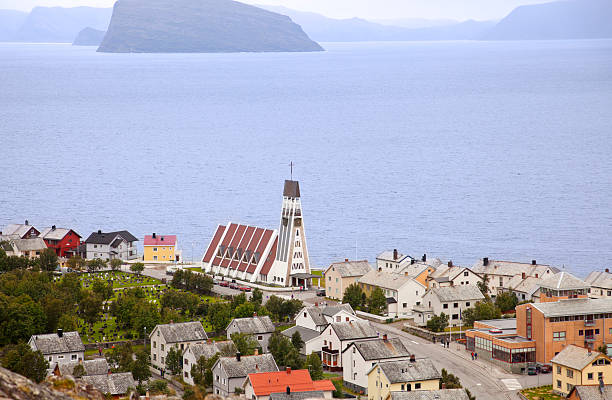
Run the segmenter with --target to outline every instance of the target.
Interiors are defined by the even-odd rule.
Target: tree
[[[96,294],[92,293],[88,293],[81,301],[79,304],[78,311],[79,314],[82,319],[91,326],[98,321],[102,311],[103,299]]]
[[[237,295],[232,298],[232,308],[235,309],[239,306],[246,303],[247,301],[246,294],[243,292]]]
[[[152,382],[151,382],[148,387],[151,394],[157,395],[161,395],[163,394],[167,395],[170,394],[168,387],[167,381],[163,380],[156,380]]]
[[[97,258],[95,259],[89,260],[87,263],[87,268],[88,272],[92,273],[98,270],[104,269],[107,265],[105,261],[101,259]]]
[[[73,270],[78,270],[78,271],[82,270],[86,267],[87,263],[87,261],[81,257],[77,255],[76,256],[69,258],[66,263],[68,267],[72,269]]]
[[[263,299],[263,291],[258,288],[255,288],[252,293],[250,301],[256,305],[257,307],[261,306]]]
[[[361,309],[363,305],[364,294],[361,288],[358,283],[353,283],[346,288],[342,301],[341,303],[350,304],[353,309],[357,310]]]
[[[39,257],[39,263],[41,271],[46,271],[50,272],[56,270],[58,265],[58,257],[55,251],[51,248],[45,248],[41,253]]]
[[[231,304],[218,302],[210,305],[209,312],[210,323],[215,331],[219,332],[225,329],[229,323],[231,319],[232,313]]]
[[[78,319],[76,315],[72,312],[68,312],[61,315],[58,321],[57,326],[58,328],[62,328],[64,332],[68,332],[77,330],[78,326]]]
[[[114,368],[115,372],[131,372],[133,368],[133,350],[132,346],[130,342],[125,342],[113,347],[107,357],[108,362]]]
[[[182,365],[182,357],[181,352],[173,347],[170,347],[166,357],[166,366],[169,371],[174,375],[178,375],[181,373]]]
[[[130,266],[130,270],[138,275],[140,275],[144,270],[144,264],[140,262],[136,262]]]
[[[433,332],[443,332],[446,327],[448,327],[449,317],[449,316],[444,313],[442,313],[438,316],[434,315],[431,319],[427,321],[427,329],[428,329]]]
[[[334,384],[335,389],[332,394],[333,398],[344,398],[343,387],[342,389],[342,384],[341,380],[332,380],[333,386]]]
[[[457,389],[462,388],[462,386],[458,377],[457,377],[453,374],[450,373],[449,374],[447,370],[443,368],[441,372],[442,380],[441,378],[441,383],[445,385],[446,389]]]
[[[248,302],[241,304],[237,307],[235,308],[234,317],[237,318],[244,318],[253,316],[253,315],[256,311],[255,304]]]
[[[303,362],[298,352],[288,338],[278,333],[274,333],[270,339],[268,344],[268,348],[271,354],[272,354],[278,365],[289,367],[293,369],[301,369],[303,365]]]
[[[323,374],[322,363],[317,353],[311,353],[306,360],[307,369],[308,369],[313,380],[320,380],[324,378]]]
[[[485,320],[496,319],[501,318],[501,311],[490,301],[484,301],[480,301],[475,304],[474,307],[466,309],[462,313],[462,318],[466,326],[473,326],[474,321],[481,320]]]
[[[148,352],[144,350],[136,352],[136,359],[134,363],[131,371],[134,378],[136,380],[141,384],[142,382],[147,380],[151,377],[150,364],[150,356]]]
[[[242,355],[252,355],[255,353],[255,349],[259,348],[259,343],[254,339],[252,335],[243,333],[235,333],[231,335],[231,339],[235,346],[238,352]]]
[[[376,287],[371,293],[367,301],[368,305],[368,312],[372,314],[378,315],[382,315],[386,308],[387,307],[386,298],[383,291],[380,287]]]
[[[509,311],[514,310],[518,303],[518,299],[513,292],[502,292],[496,296],[495,301],[495,305],[499,308],[502,313]]]
[[[205,373],[206,369],[207,361],[206,357],[202,356],[197,360],[196,364],[192,364],[191,369],[191,375],[193,380],[196,385],[200,385],[205,386]]]
[[[484,274],[483,277],[482,281],[477,282],[477,286],[478,288],[485,297],[485,298],[489,298],[489,293],[488,295],[489,289],[488,284],[490,277],[486,274]]]
[[[113,295],[113,286],[112,282],[105,282],[100,279],[95,279],[92,285],[92,291],[105,301],[109,300]]]
[[[114,271],[118,271],[120,270],[122,265],[123,265],[123,261],[120,259],[115,258],[110,261],[110,268]]]
[[[300,333],[298,332],[300,331],[295,331],[297,332],[294,332],[291,338],[291,341],[294,347],[298,352],[301,351],[301,350],[304,345],[304,341],[303,341]]]
[[[32,335],[45,331],[46,325],[46,316],[42,307],[29,296],[25,294],[15,297],[6,295],[0,292],[0,345],[13,344],[23,341],[27,341]],[[3,278],[9,274],[3,274]]]
[[[34,352],[28,344],[24,343],[19,344],[7,350],[2,360],[2,365],[6,368],[12,371],[28,378],[38,383],[44,380],[46,376],[46,372],[49,367],[48,361],[44,358],[43,354],[39,351]]]
[[[79,363],[73,369],[72,374],[74,378],[80,378],[86,374],[85,368],[84,368],[83,364]]]

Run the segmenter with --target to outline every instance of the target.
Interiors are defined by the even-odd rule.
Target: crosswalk
[[[514,390],[518,390],[522,389],[522,386],[517,379],[501,379],[502,383],[506,386],[508,390],[512,391]]]

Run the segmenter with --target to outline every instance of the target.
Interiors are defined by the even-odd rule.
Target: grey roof
[[[105,375],[108,373],[109,367],[107,360],[104,358],[94,358],[96,359],[82,361],[82,364],[85,370],[85,375]],[[76,366],[80,364],[78,361],[72,361],[68,362],[62,362],[55,364],[62,376],[69,375],[73,375],[73,371]]]
[[[58,228],[54,229],[50,227],[49,227],[42,230],[39,236],[40,237],[47,240],[60,240],[64,238],[70,231],[70,229],[64,228]]]
[[[262,354],[264,355],[241,356],[239,362],[236,357],[223,357],[219,358],[218,362],[227,374],[229,378],[235,378],[246,377],[248,374],[262,372],[278,372],[279,370],[274,358],[271,354]]]
[[[567,345],[564,349],[551,359],[551,363],[559,364],[577,370],[581,370],[603,354],[596,351],[590,351],[585,348],[572,345]]]
[[[509,289],[519,292],[525,293],[531,295],[539,289],[542,279],[531,276],[526,276],[524,280],[521,275],[515,275],[504,285]]]
[[[284,187],[283,196],[287,197],[298,198],[300,197],[300,193],[299,182],[297,181],[289,180],[285,180]]]
[[[556,302],[534,303],[528,305],[531,306],[543,313],[545,317],[553,317],[571,315],[587,315],[601,313],[608,313],[612,312],[612,299],[608,298],[592,299],[578,298],[580,299],[562,299]]]
[[[138,239],[129,232],[125,230],[121,231],[111,232],[103,233],[105,232],[100,233],[96,232],[92,233],[85,241],[85,243],[94,244],[101,244],[106,245],[111,244],[116,237],[119,236],[128,242],[138,241]]]
[[[332,317],[339,312],[345,311],[353,315],[356,315],[350,304],[339,304],[341,305],[327,306],[313,306],[305,308],[308,313],[313,321],[317,326],[321,326],[326,325],[329,323],[325,316]]]
[[[26,234],[28,233],[30,229],[35,227],[30,225],[20,224],[10,224],[8,225],[2,229],[2,234],[7,236],[11,236],[17,238],[21,238]]]
[[[307,342],[319,336],[320,336],[320,332],[307,328],[300,326],[294,326],[281,332],[285,336],[291,338],[295,332],[299,332],[302,340],[305,342]]]
[[[123,373],[114,373],[106,375],[98,375],[84,376],[81,378],[86,384],[90,384],[104,394],[108,393],[112,395],[121,395],[127,393],[129,388],[135,388],[136,384],[134,380],[131,372],[127,372]]]
[[[221,347],[225,345],[229,345],[233,346],[233,341],[220,341],[222,342],[206,343],[197,343],[191,344],[185,349],[184,353],[191,352],[194,356],[197,361],[203,356],[207,359],[211,358],[222,350]]]
[[[612,289],[612,273],[607,272],[603,271],[592,271],[584,281],[592,287],[600,288]]]
[[[544,280],[540,283],[540,287],[551,289],[561,290],[584,289],[588,288],[589,286],[586,282],[564,271],[565,272],[560,272],[551,277]]]
[[[12,242],[18,251],[30,251],[43,250],[47,248],[47,247],[43,239],[39,237],[35,238],[25,239],[14,239],[10,241]]]
[[[360,261],[349,261],[333,263],[327,268],[325,272],[332,268],[335,272],[338,272],[341,277],[355,277],[362,276],[372,270],[371,266],[367,260]]]
[[[161,325],[157,325],[156,329],[159,329],[161,333],[164,337],[167,343],[185,342],[192,341],[206,340],[208,337],[200,321],[194,321],[192,322],[174,323]],[[151,335],[153,335],[152,331]]]
[[[397,383],[419,381],[437,379],[441,379],[441,374],[435,367],[433,363],[430,359],[421,359],[413,361],[406,360],[398,361],[392,361],[380,362],[372,368],[380,367],[382,371],[391,383]]]
[[[410,258],[410,256],[409,255],[405,255],[399,252],[398,251],[397,258],[398,259],[394,259],[394,251],[392,250],[387,250],[380,253],[377,257],[377,259],[389,261],[400,262],[404,260],[406,258]]]
[[[75,352],[84,352],[85,348],[78,332],[74,331],[75,332],[67,332],[63,333],[62,337],[59,337],[57,333],[50,334],[36,335],[32,336],[31,339],[35,344],[36,350],[40,350],[44,355]]]
[[[332,323],[331,326],[340,340],[361,339],[378,337],[376,330],[372,327],[370,323],[366,321],[355,321],[351,322]]]
[[[236,326],[237,330],[241,333],[255,334],[264,333],[270,333],[275,332],[275,327],[272,321],[269,316],[256,316],[258,317],[239,318],[233,319],[228,326],[228,328],[231,326]]]
[[[406,284],[415,280],[411,277],[403,274],[391,273],[383,271],[372,270],[360,278],[358,282],[388,289],[397,290]]]
[[[460,285],[456,286],[440,287],[429,289],[433,294],[438,297],[440,301],[445,302],[455,301],[476,300],[480,300],[484,299],[484,295],[481,292],[476,285]]]
[[[344,351],[347,351],[353,344],[366,361],[371,360],[381,360],[402,357],[409,357],[411,354],[402,341],[398,338],[393,338],[386,340],[381,339],[375,340],[371,340],[360,342],[355,342]]]
[[[390,396],[391,400],[470,400],[465,389],[442,389],[440,390],[426,391],[394,392],[390,392]]]
[[[528,276],[535,276],[536,274],[541,278],[545,278],[552,273],[547,273],[547,269],[555,273],[559,272],[558,269],[549,265],[517,262],[496,260],[489,260],[487,266],[483,265],[483,261],[481,258],[473,267],[471,270],[481,275],[485,274],[490,275],[500,275],[509,276],[520,275],[524,272]]]
[[[307,391],[303,392],[293,392],[287,395],[286,392],[276,393],[270,393],[270,400],[296,400],[317,399],[321,399],[325,398],[323,391]]]
[[[612,385],[605,385],[600,389],[600,385],[593,385],[585,386],[579,385],[581,386],[574,386],[572,390],[573,391],[575,390],[580,400],[608,400],[612,399]]]

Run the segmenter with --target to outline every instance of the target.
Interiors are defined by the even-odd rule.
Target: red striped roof
[[[251,252],[251,258],[257,245],[261,239],[262,234],[265,230],[262,228],[256,228],[251,240],[248,245],[244,252],[249,251]],[[246,260],[248,261],[241,261],[238,267],[239,272],[245,271],[250,264],[251,259]]]
[[[247,247],[253,236],[253,232],[257,229],[254,227],[247,227],[244,234],[241,239],[239,245],[238,243],[237,248],[241,251],[239,260],[233,259],[229,267],[231,269],[236,269],[240,263],[244,254],[245,248]]]
[[[271,250],[261,270],[260,274],[263,275],[267,275],[269,272],[275,260],[278,243],[278,235],[275,240]],[[253,271],[250,270],[246,272],[255,272]]]
[[[211,260],[222,236],[224,231],[225,231],[226,227],[222,225],[219,225],[207,250],[203,259],[203,263],[204,262],[208,263]]]

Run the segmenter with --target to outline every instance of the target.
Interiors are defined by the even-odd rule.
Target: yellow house
[[[604,354],[573,345],[568,345],[551,360],[553,371],[553,387],[554,391],[563,396],[567,396],[571,391],[574,386],[587,385],[599,385],[601,379],[605,385],[612,384],[612,370],[611,359]]]
[[[176,235],[158,235],[154,233],[151,235],[146,235],[144,239],[144,261],[155,262],[171,262],[180,261],[176,252],[177,240]]]
[[[357,283],[360,277],[373,270],[367,260],[359,261],[350,261],[346,258],[345,261],[331,264],[324,272],[323,276],[324,278],[327,297],[338,300],[342,300],[346,289],[352,284]]]
[[[391,392],[401,392],[422,390],[427,391],[440,389],[441,376],[430,359],[421,359],[413,361],[391,361],[376,363],[368,372],[368,400],[387,400]]]

